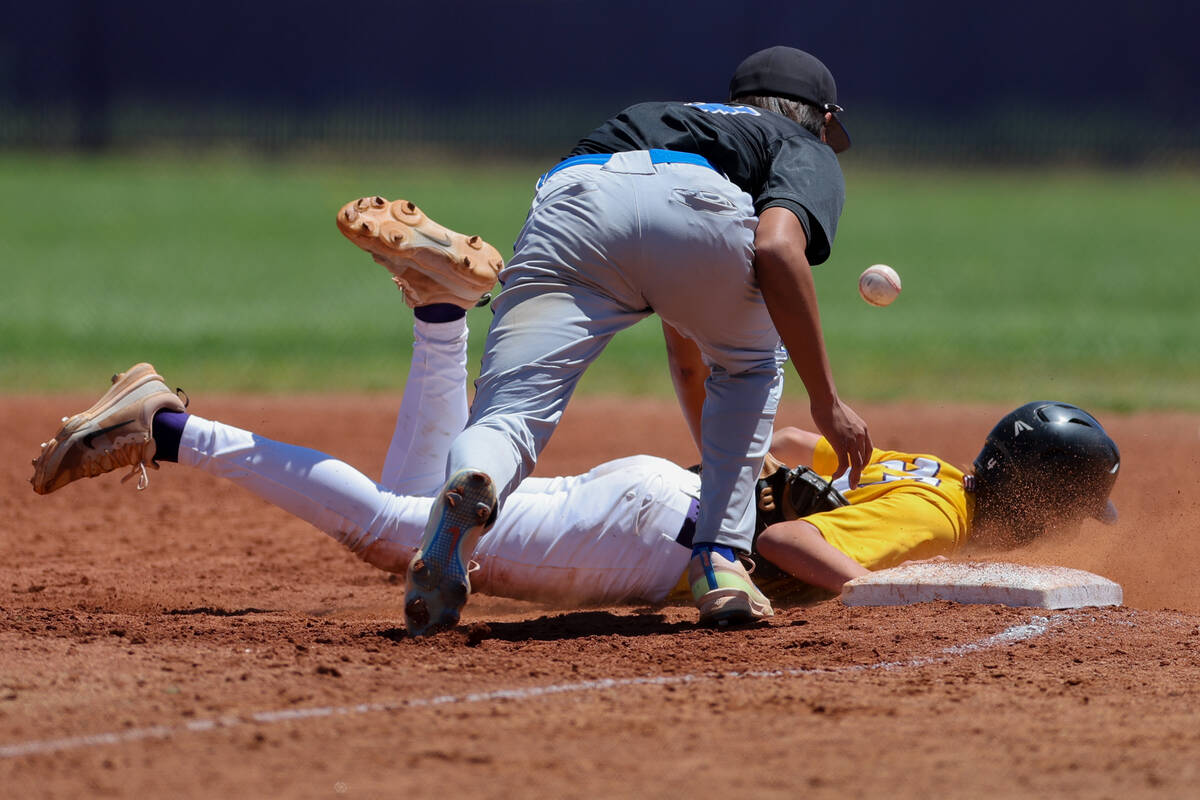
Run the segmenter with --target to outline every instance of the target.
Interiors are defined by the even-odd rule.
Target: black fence
[[[99,149],[174,145],[188,147],[239,145],[271,151],[326,146],[428,146],[492,155],[560,153],[607,115],[641,99],[723,99],[730,71],[745,54],[770,44],[787,43],[817,53],[834,71],[857,152],[882,158],[1008,161],[1072,160],[1130,163],[1192,158],[1200,151],[1200,49],[1194,43],[1200,20],[1197,4],[1159,0],[1070,2],[1020,0],[985,4],[914,0],[903,2],[692,2],[536,0],[350,4],[265,0],[246,5],[188,0],[65,0],[53,6],[29,4],[7,10],[0,34],[0,146]]]

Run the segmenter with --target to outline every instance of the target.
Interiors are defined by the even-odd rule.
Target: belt
[[[692,498],[689,508],[680,530],[675,540],[679,544],[690,549],[693,545],[693,542],[700,505],[698,499]]]
[[[716,171],[714,167],[702,156],[692,153],[662,149],[649,149],[652,164],[671,163],[685,163],[704,167]],[[564,159],[554,166],[539,178],[537,185],[538,189],[554,174],[569,167],[586,164],[599,165],[606,164],[614,154],[608,153],[578,155]]]

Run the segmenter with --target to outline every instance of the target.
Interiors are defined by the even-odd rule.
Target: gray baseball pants
[[[605,165],[574,165],[552,174],[539,186],[510,263],[500,276],[504,289],[492,303],[495,316],[488,335],[469,423],[450,448],[449,473],[473,468],[491,476],[502,499],[531,471],[584,371],[617,332],[654,313],[697,342],[710,368],[702,417],[701,505],[694,542],[750,550],[754,525],[754,487],[767,449],[782,388],[784,352],[752,271],[756,218],[750,196],[712,169],[694,164],[652,163],[647,151],[615,154]]]

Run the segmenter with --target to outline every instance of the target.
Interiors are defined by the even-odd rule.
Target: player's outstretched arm
[[[772,438],[771,452],[777,459],[787,465],[804,466],[812,467],[817,444],[821,434],[794,427],[789,426],[776,429]]]
[[[810,408],[814,422],[833,447],[839,460],[835,477],[849,470],[850,486],[856,486],[864,466],[870,458],[872,446],[867,426],[855,412],[838,397],[824,343],[814,283],[805,251],[807,239],[802,225],[789,209],[771,206],[761,213],[755,236],[755,272],[769,313],[810,398]]]
[[[840,594],[844,582],[869,573],[868,569],[828,543],[815,526],[803,520],[792,520],[767,527],[758,539],[756,546],[759,552],[776,566],[803,582]]]

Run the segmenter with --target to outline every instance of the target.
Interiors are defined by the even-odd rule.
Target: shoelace
[[[147,465],[156,470],[160,469],[160,465],[152,459],[146,460],[145,455],[146,445],[152,441],[152,436],[148,435],[142,442],[132,441],[114,450],[110,448],[101,455],[101,466],[106,468],[89,474],[90,477],[115,469],[119,466],[131,466],[131,471],[121,478],[121,484],[126,483],[137,474],[138,478],[136,487],[139,492],[146,489],[149,483]],[[175,393],[183,402],[185,409],[190,405],[190,398],[182,388],[176,386]],[[103,457],[110,457],[109,466],[104,464]],[[90,467],[95,461],[84,461]],[[136,460],[130,457],[136,452]]]
[[[124,466],[131,466],[131,471],[120,480],[125,483],[135,475],[139,475],[137,487],[141,491],[149,485],[146,463],[158,470],[158,465],[151,460],[147,462],[145,455],[146,446],[151,441],[151,437],[147,436],[140,441],[134,439],[123,443],[119,438],[116,446],[102,451],[98,451],[90,458],[85,458],[80,464],[86,477],[94,477]]]
[[[149,482],[148,475],[144,461],[139,461],[128,474],[121,479],[122,484],[126,483],[136,474],[140,473],[137,485],[137,490],[140,491],[146,489]],[[156,470],[158,468],[158,464],[151,462]]]

